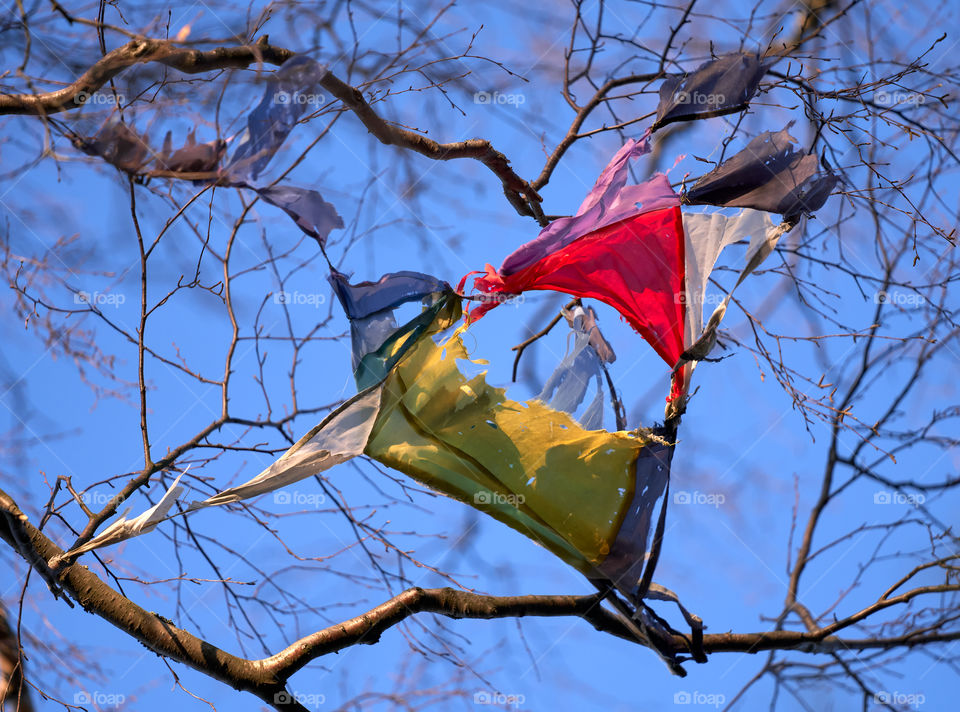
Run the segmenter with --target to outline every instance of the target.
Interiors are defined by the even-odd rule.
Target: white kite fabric
[[[766,212],[750,209],[743,209],[733,214],[684,212],[682,218],[685,242],[686,300],[686,322],[684,326],[684,343],[688,345],[678,365],[706,358],[716,341],[716,330],[725,313],[733,292],[774,250],[781,236],[791,229],[792,224],[784,222],[775,226]],[[707,282],[723,249],[749,236],[750,240],[744,259],[745,264],[733,288],[716,307],[704,326],[703,313]]]
[[[63,559],[67,556],[78,555],[103,546],[115,543],[152,531],[159,523],[167,518],[167,514],[185,488],[178,485],[182,474],[177,478],[158,503],[134,519],[128,520],[126,516],[130,513],[131,507],[126,509],[118,520],[109,526],[99,535],[85,544],[75,548],[57,558]]]
[[[190,510],[230,503],[264,494],[314,475],[362,454],[371,433],[380,405],[382,387],[373,387],[359,394],[340,407],[307,434],[268,468],[245,484],[224,491],[205,500],[191,503]]]
[[[204,500],[194,501],[182,514],[205,508],[239,501],[267,493],[317,474],[363,453],[376,419],[380,406],[382,387],[378,386],[361,392],[342,405],[302,438],[268,468],[244,484],[225,490]],[[168,516],[169,511],[185,488],[179,484],[181,473],[156,505],[132,520],[127,519],[130,509],[95,538],[59,557],[75,556],[105,546],[115,544],[151,531],[161,522],[178,515]]]

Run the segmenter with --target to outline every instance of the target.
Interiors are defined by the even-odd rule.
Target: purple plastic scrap
[[[665,79],[660,89],[660,101],[652,131],[673,122],[691,120],[729,114],[745,109],[756,92],[760,82],[769,65],[762,62],[758,56],[750,53],[731,53],[706,62],[692,73]]]
[[[819,174],[819,161],[815,155],[802,153],[794,150],[795,139],[789,133],[789,125],[777,132],[763,132],[748,143],[745,148],[699,179],[683,197],[684,204],[706,204],[727,207],[745,207],[782,214],[787,221],[820,209],[839,180],[838,176],[831,172]]]
[[[448,283],[426,274],[410,271],[388,273],[376,282],[367,281],[356,284],[350,284],[346,275],[332,269],[328,279],[350,322],[353,368],[357,368],[364,356],[376,350],[399,329],[393,310],[404,303],[428,298],[433,294],[450,290]]]
[[[297,55],[284,63],[277,72],[268,77],[265,91],[260,103],[249,115],[246,129],[238,140],[238,144],[225,170],[228,179],[239,181],[255,180],[271,159],[308,107],[317,103],[316,87],[327,73],[327,68],[307,56]]]
[[[317,103],[319,94],[314,93],[319,82],[327,74],[327,69],[308,56],[295,56],[284,63],[278,71],[268,78],[264,96],[248,116],[247,127],[237,139],[237,146],[228,164],[216,175],[228,143],[220,139],[200,144],[195,141],[195,129],[188,134],[186,146],[173,151],[171,131],[167,134],[159,155],[150,148],[148,141],[126,125],[118,122],[108,123],[92,138],[75,137],[75,146],[90,155],[97,155],[126,173],[137,175],[152,161],[158,170],[180,173],[210,173],[210,178],[197,179],[195,183],[217,180],[218,184],[256,191],[264,201],[285,211],[305,234],[315,239],[323,248],[331,230],[344,228],[344,222],[332,204],[325,201],[318,191],[284,185],[259,188],[249,182],[255,179],[275,154],[308,106]]]
[[[412,301],[423,299],[434,293],[449,291],[450,287],[447,282],[426,274],[412,271],[403,271],[386,274],[376,282],[366,281],[355,284],[350,284],[347,276],[333,269],[328,278],[349,319],[362,318],[381,311],[393,309],[402,304]]]
[[[324,200],[321,194],[313,190],[291,186],[279,185],[255,190],[264,201],[281,209],[291,217],[305,234],[316,239],[320,246],[324,248],[328,236],[331,230],[344,228],[344,222],[332,204]]]

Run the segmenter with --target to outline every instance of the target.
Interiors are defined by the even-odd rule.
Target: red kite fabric
[[[508,275],[501,274],[488,264],[484,275],[474,279],[474,288],[487,294],[513,295],[530,290],[556,290],[580,297],[598,299],[615,308],[632,327],[639,332],[672,368],[684,350],[684,303],[676,296],[683,293],[684,271],[684,238],[680,208],[675,206],[643,213],[591,232],[520,270]],[[468,319],[473,322],[503,300],[496,298],[487,299],[470,313]]]

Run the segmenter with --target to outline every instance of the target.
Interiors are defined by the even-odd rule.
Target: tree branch
[[[72,83],[56,91],[38,94],[0,94],[0,114],[44,116],[82,107],[88,97],[125,69],[139,63],[158,62],[185,73],[194,74],[221,69],[244,68],[254,63],[280,65],[295,54],[292,50],[270,46],[267,36],[262,36],[256,44],[221,48],[206,51],[178,48],[168,41],[143,38],[133,40],[105,55]],[[505,196],[520,215],[534,217],[542,227],[548,224],[540,207],[541,198],[531,185],[515,173],[505,155],[498,151],[486,139],[471,139],[450,143],[440,143],[421,134],[389,124],[373,110],[360,91],[328,72],[319,83],[358,117],[364,125],[381,143],[415,151],[430,158],[443,161],[461,158],[475,159],[491,170],[501,181]]]
[[[206,51],[177,48],[168,41],[143,38],[133,40],[105,55],[72,83],[56,91],[38,94],[12,94],[0,93],[0,114],[29,115],[44,116],[84,106],[87,95],[92,94],[125,69],[138,63],[157,62],[186,73],[193,74],[228,68],[244,68],[253,63],[280,65],[295,54],[291,50],[270,46],[265,35],[254,45],[218,48]]]
[[[625,619],[602,606],[603,594],[565,595],[488,596],[449,588],[435,589],[410,588],[361,615],[306,636],[271,657],[257,660],[231,655],[122,596],[85,567],[73,563],[60,571],[60,584],[83,608],[107,621],[157,653],[187,665],[237,689],[250,692],[274,707],[277,694],[283,692],[287,679],[314,660],[357,644],[376,644],[383,633],[416,613],[435,613],[451,618],[489,619],[523,617],[581,617],[598,630],[637,643]],[[808,653],[905,647],[960,640],[960,631],[907,634],[886,638],[842,639],[828,634],[837,626],[828,626],[815,631],[784,631],[712,634],[703,636],[703,649],[707,652],[739,652],[754,653],[767,650],[797,650]],[[22,555],[24,541],[31,547],[30,565],[40,570],[63,550],[33,526],[11,498],[0,489],[0,509],[6,516],[0,520],[0,538]],[[691,654],[689,639],[678,634],[658,642],[678,654]],[[850,618],[860,620],[874,611],[874,606]],[[909,597],[928,592],[919,588],[902,596]],[[282,709],[298,709],[285,702]],[[48,567],[40,573],[51,573]]]

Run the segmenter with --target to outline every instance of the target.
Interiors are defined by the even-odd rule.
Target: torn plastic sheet
[[[276,461],[255,477],[241,485],[224,490],[204,500],[194,501],[180,514],[185,514],[200,509],[234,502],[264,494],[317,474],[361,454],[374,423],[380,402],[380,387],[359,393],[343,404],[297,442]],[[120,518],[89,542],[68,552],[62,556],[72,556],[129,539],[151,531],[162,521],[169,518],[168,512],[184,489],[179,483],[182,473],[171,486],[158,504],[132,520],[125,519],[129,509]]]
[[[690,204],[706,204],[730,207],[744,207],[782,214],[786,220],[794,220],[802,214],[816,211],[822,206],[839,180],[834,173],[819,174],[819,161],[815,155],[800,153],[794,149],[795,139],[789,133],[792,122],[778,132],[763,132],[750,141],[745,148],[699,179],[683,196],[683,202]]]
[[[324,200],[321,194],[315,190],[283,185],[254,189],[264,201],[279,208],[288,214],[303,232],[317,241],[321,247],[325,246],[328,235],[334,229],[342,229],[344,225],[343,219],[332,204]]]
[[[350,284],[347,276],[334,270],[328,278],[345,312],[350,319],[365,317],[380,311],[394,308],[404,303],[420,300],[432,294],[449,291],[449,285],[444,281],[423,273],[408,271],[389,273],[376,282],[366,281],[355,284]]]
[[[537,398],[556,410],[568,413],[573,417],[583,401],[592,382],[595,387],[595,395],[578,420],[586,430],[595,430],[603,428],[603,411],[604,389],[601,367],[603,362],[591,343],[591,332],[599,334],[599,330],[593,320],[592,330],[588,332],[585,322],[586,313],[580,305],[568,311],[564,310],[574,338],[573,345],[547,380]]]
[[[486,384],[484,362],[470,357],[460,337],[469,327],[461,326],[438,344],[436,336],[454,319],[460,298],[448,293],[437,304],[447,304],[437,313],[444,313],[411,345],[398,341],[406,350],[384,381],[382,407],[365,453],[422,483],[493,516],[537,542],[591,578],[598,577],[631,507],[645,510],[663,498],[662,487],[638,485],[637,462],[647,447],[656,442],[671,447],[661,436],[640,431],[587,430],[568,415],[536,399],[519,403],[508,398],[504,390]],[[630,580],[624,573],[614,582],[625,594],[636,595],[640,579]],[[621,539],[623,561],[630,559],[630,536]],[[635,546],[632,550],[633,559],[645,563],[647,552]],[[649,537],[634,540],[642,548]],[[622,565],[611,563],[613,573]]]
[[[182,472],[174,481],[158,503],[140,515],[132,519],[126,519],[132,508],[128,507],[121,515],[119,519],[108,526],[98,535],[86,543],[61,555],[60,559],[81,554],[101,547],[117,543],[152,531],[158,524],[166,519],[169,512],[184,489],[179,483],[182,476]],[[55,566],[56,562],[51,561],[51,565]]]
[[[318,83],[329,73],[325,66],[304,55],[296,55],[282,64],[276,72],[267,76],[267,82],[261,102],[249,114],[246,128],[236,140],[237,145],[224,171],[226,178],[231,181],[241,182],[256,179],[270,161],[307,108],[317,103],[310,94],[317,94]]]
[[[603,363],[613,363],[617,359],[614,351],[601,332],[597,323],[595,310],[591,306],[581,307],[568,310],[564,309],[560,311],[572,329],[576,319],[580,317],[582,329],[589,335],[589,342]]]
[[[317,86],[328,71],[309,56],[298,55],[288,60],[274,73],[268,76],[266,89],[260,103],[247,116],[247,127],[234,139],[236,146],[228,164],[221,169],[220,164],[228,143],[221,139],[198,144],[195,137],[195,128],[188,133],[186,145],[175,151],[172,146],[172,133],[168,131],[161,150],[157,152],[152,149],[146,136],[142,137],[127,125],[117,122],[107,122],[93,138],[73,137],[74,146],[90,155],[96,155],[131,175],[139,175],[151,163],[160,171],[188,174],[210,174],[196,179],[195,183],[216,182],[220,185],[253,190],[266,202],[286,212],[303,232],[316,240],[322,249],[331,230],[344,228],[343,220],[334,207],[316,190],[284,185],[260,187],[251,184],[279,149],[308,106],[315,104]]]
[[[315,475],[361,454],[373,427],[380,406],[381,388],[375,387],[360,393],[346,402],[305,435],[268,468],[246,483],[223,491],[202,501],[195,501],[190,506],[191,510],[233,502],[261,495]]]
[[[176,151],[172,151],[172,131],[167,132],[161,152],[156,161],[159,169],[175,172],[194,173],[215,172],[226,149],[226,142],[220,138],[211,142],[196,144],[195,128],[188,133],[186,145]]]
[[[747,237],[751,237],[751,246],[755,246],[754,237],[764,237],[773,225],[768,215],[759,211],[746,209],[729,216],[718,212],[710,213],[696,213],[684,211],[682,219],[685,239],[686,283],[687,320],[685,327],[685,343],[691,345],[699,338],[703,330],[703,309],[707,283],[722,250],[727,246]],[[748,260],[752,250],[748,248]]]
[[[119,169],[132,174],[136,174],[155,157],[146,136],[141,136],[126,124],[114,120],[104,124],[95,136],[87,138],[78,136],[73,137],[74,146],[88,155],[97,156]]]
[[[716,332],[724,316],[734,291],[774,250],[780,238],[794,226],[786,221],[775,226],[763,213],[746,209],[732,217],[700,214],[684,215],[684,224],[692,240],[698,243],[692,250],[698,257],[696,281],[688,281],[688,298],[689,302],[686,341],[689,345],[682,355],[678,366],[686,362],[701,360],[708,356],[716,341]],[[702,308],[707,280],[721,250],[747,235],[751,238],[744,257],[745,265],[742,269],[735,284],[712,312],[705,327],[702,327]]]
[[[449,292],[435,296],[435,304],[422,312],[431,319],[423,328],[416,319],[398,330],[399,338],[388,339],[379,356],[394,364],[383,379],[342,405],[268,468],[248,482],[192,504],[181,514],[261,495],[313,475],[363,453],[448,496],[465,503],[516,529],[595,581],[605,578],[636,605],[649,586],[663,530],[673,430],[623,431],[588,430],[538,399],[518,403],[506,397],[505,390],[487,385],[482,361],[471,358],[461,339],[465,325],[441,337],[460,317],[460,297]],[[123,520],[92,541],[69,554],[76,554],[143,533],[163,519],[181,489],[174,484],[161,503],[137,519],[145,524],[138,528]]]
[[[750,53],[731,53],[706,62],[693,72],[685,75],[667,77],[661,86],[657,116],[652,131],[675,121],[684,121],[723,115],[745,109],[757,90],[760,82],[768,67],[757,55]]]
[[[405,271],[386,274],[376,282],[349,283],[347,276],[334,270],[328,278],[338,299],[346,312],[351,325],[352,361],[358,383],[361,388],[382,380],[402,352],[386,347],[389,353],[377,353],[391,337],[404,338],[418,328],[422,331],[436,315],[425,313],[400,329],[396,321],[393,310],[405,303],[416,301],[433,301],[436,295],[450,291],[449,284],[424,273]]]
[[[522,403],[507,399],[504,390],[487,385],[482,369],[468,378],[461,370],[461,363],[484,364],[470,358],[461,340],[464,325],[437,344],[434,338],[458,320],[460,299],[449,292],[423,313],[433,315],[427,328],[400,328],[412,340],[396,339],[389,343],[402,354],[383,381],[365,390],[333,412],[267,469],[248,482],[191,504],[188,511],[225,504],[260,495],[318,473],[363,452],[427,485],[477,508],[524,533],[578,569],[595,577],[610,551],[629,509],[641,498],[659,498],[656,487],[638,487],[636,460],[651,442],[665,442],[644,432],[587,431],[571,418],[536,399]],[[111,527],[111,535],[86,544],[85,551],[135,535],[143,531],[121,526]],[[636,582],[623,579],[615,583],[625,591],[634,591]],[[137,521],[162,519],[156,507]],[[176,496],[173,487],[163,501],[172,503]],[[644,561],[646,551],[634,551],[637,560]]]

